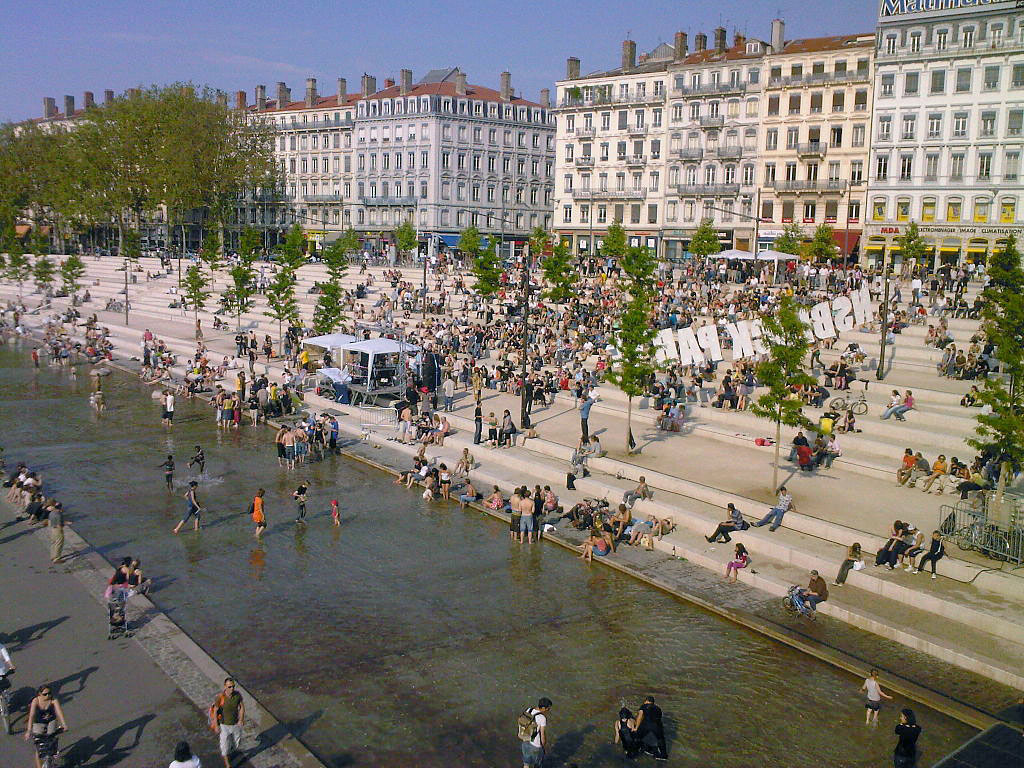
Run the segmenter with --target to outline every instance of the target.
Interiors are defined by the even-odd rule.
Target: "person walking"
[[[189,481],[189,487],[184,497],[187,505],[185,516],[179,522],[173,530],[173,534],[178,534],[182,527],[187,523],[190,518],[195,517],[194,530],[198,531],[200,526],[200,516],[202,508],[198,501],[197,494],[197,488],[198,484],[195,480]]]
[[[226,768],[231,768],[230,761],[231,754],[240,748],[242,732],[245,720],[245,707],[241,695],[235,689],[235,681],[231,678],[225,678],[222,692],[216,698],[210,708],[210,726],[218,734],[220,751]]]
[[[47,525],[50,530],[50,552],[51,562],[55,564],[60,562],[63,558],[64,534],[64,529],[65,521],[63,508],[61,502],[55,502],[51,507],[47,519]]]
[[[590,394],[586,394],[580,403],[579,408],[581,423],[581,433],[583,442],[586,443],[589,439],[589,416],[593,405],[595,401]]]
[[[297,513],[296,523],[305,523],[306,509],[306,495],[308,487],[304,481],[296,489],[293,494],[293,499],[296,501]]]
[[[334,526],[340,526],[340,513],[339,502],[335,499],[331,501],[331,515],[332,521]]]
[[[774,531],[780,526],[784,515],[788,510],[797,511],[792,497],[788,492],[785,485],[779,487],[777,502],[762,519],[753,524],[754,527],[760,527],[765,525],[771,523],[769,530]]]
[[[202,475],[205,469],[205,454],[200,445],[194,445],[195,453],[189,462],[188,467],[190,469],[194,466],[199,466],[199,474]]]
[[[918,751],[916,745],[922,729],[916,722],[915,712],[908,708],[904,708],[900,714],[899,719],[894,731],[898,738],[898,742],[893,753],[893,762],[894,768],[916,768]]]
[[[637,714],[636,723],[636,733],[644,751],[658,760],[667,760],[668,756],[662,719],[662,710],[655,703],[653,696],[647,696]],[[651,747],[646,739],[649,735],[655,742],[655,748]]]
[[[521,751],[523,762],[523,768],[542,768],[548,742],[547,736],[548,716],[553,703],[548,697],[542,697],[535,708],[527,708],[521,716],[518,722],[518,729],[521,742]]]
[[[267,526],[264,508],[264,502],[265,490],[260,487],[250,504],[250,513],[255,526],[254,536],[258,539],[261,537]]]
[[[172,426],[175,407],[175,395],[169,390],[164,390],[163,401],[162,424],[167,427]]]
[[[873,724],[877,725],[882,698],[892,700],[892,697],[885,693],[881,688],[878,679],[878,673],[876,669],[872,668],[869,673],[869,675],[864,681],[860,689],[866,693],[865,712],[865,725]]]
[[[172,455],[168,454],[166,460],[158,467],[164,469],[165,484],[168,492],[173,492],[173,477],[175,469],[175,463]]]

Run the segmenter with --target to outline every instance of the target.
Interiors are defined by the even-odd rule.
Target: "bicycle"
[[[866,397],[866,391],[869,382],[866,380],[857,379],[864,384],[864,388],[857,398],[844,396],[839,396],[830,401],[829,406],[831,410],[842,413],[848,410],[852,411],[856,415],[863,415],[867,413],[868,409],[868,403]]]
[[[0,720],[2,720],[4,731],[7,735],[11,733],[10,703],[10,696],[11,686],[8,677],[13,673],[13,669],[5,674],[0,676],[0,685],[3,689],[0,689]]]
[[[65,762],[64,757],[59,750],[58,739],[59,734],[63,732],[64,728],[58,728],[53,734],[41,734],[33,735],[32,739],[35,745],[41,768],[65,768]]]
[[[975,550],[993,559],[1004,561],[1009,559],[1012,552],[1011,542],[1006,532],[1000,530],[996,525],[977,520],[958,529],[954,535],[957,546],[963,551]]]

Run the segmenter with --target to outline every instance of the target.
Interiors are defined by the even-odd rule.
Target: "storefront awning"
[[[833,238],[841,253],[848,255],[852,253],[856,248],[860,238],[861,232],[858,230],[833,230]]]
[[[456,234],[452,235],[446,234],[439,234],[438,236],[442,242],[446,245],[450,247],[457,247],[459,239],[460,236]]]
[[[960,248],[955,246],[942,246],[940,249],[941,252],[951,252],[955,253],[960,251]]]
[[[866,247],[865,251],[879,252],[884,250],[884,246],[879,244],[870,244]]]
[[[988,247],[975,246],[969,246],[967,249],[967,253],[988,253]],[[944,248],[941,250],[957,250],[950,248]]]

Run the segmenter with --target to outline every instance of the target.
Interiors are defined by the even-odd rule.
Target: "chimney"
[[[719,27],[714,30],[714,36],[715,52],[719,54],[724,53],[726,49],[726,29],[723,27]]]
[[[83,108],[88,109],[95,106],[94,96],[93,92],[89,91],[85,91],[83,95]]]
[[[695,36],[695,50],[698,52],[704,52],[707,48],[707,35],[703,33],[697,33]]]
[[[573,80],[580,78],[581,66],[580,58],[575,57],[567,57],[566,72],[566,79]]]
[[[399,81],[400,89],[400,95],[405,96],[412,90],[412,76],[413,74],[411,69],[401,69]]]
[[[114,91],[109,89],[104,90],[104,104],[108,105],[112,103],[114,99]]]
[[[72,117],[75,111],[75,98],[71,95],[64,95],[64,114],[66,118]]]
[[[467,94],[467,79],[465,74],[461,70],[456,73],[455,82],[455,94],[463,96]]]
[[[311,77],[306,79],[305,100],[305,105],[308,107],[314,107],[317,101],[317,96],[316,79]]]
[[[511,83],[511,74],[507,71],[503,71],[500,76],[500,96],[503,101],[511,101],[513,94]]]
[[[679,31],[675,33],[673,57],[675,61],[682,61],[687,56],[688,48],[688,37],[686,32]]]
[[[138,99],[141,95],[141,89],[137,88],[129,88],[128,91],[129,98],[134,99]]]
[[[55,117],[57,113],[56,103],[54,97],[44,97],[43,102],[43,117],[47,119]]]
[[[395,80],[392,78],[386,78],[384,82],[384,87],[386,88],[390,88],[395,86]]]
[[[266,86],[262,84],[255,86],[255,103],[257,110],[263,111],[266,107]]]
[[[361,91],[363,98],[367,98],[372,94],[376,92],[376,78],[367,74],[364,74],[361,79]]]
[[[777,54],[782,52],[785,42],[785,22],[781,19],[773,19],[771,26],[771,44],[772,52]]]
[[[277,94],[276,98],[277,102],[277,106],[279,109],[285,106],[289,100],[289,96],[288,89],[285,82],[279,82],[277,84]]]
[[[621,65],[622,71],[629,71],[635,68],[636,64],[636,43],[630,40],[626,40],[622,42]]]
[[[228,98],[226,93],[221,91],[217,91],[216,96],[216,101],[217,105],[226,108],[228,103]]]
[[[550,90],[546,88],[540,90],[540,102],[543,108],[550,108],[551,104],[550,99]]]
[[[740,47],[745,45],[746,40],[745,36],[738,31],[736,31],[734,35],[734,41],[733,45],[736,47]]]
[[[247,96],[246,91],[242,90],[236,91],[236,110],[247,110]]]
[[[347,82],[345,78],[337,78],[337,102],[340,107],[347,99]]]

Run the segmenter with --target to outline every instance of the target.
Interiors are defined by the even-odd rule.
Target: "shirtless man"
[[[175,398],[173,393],[169,390],[165,390],[163,400],[163,407],[162,422],[164,426],[169,427],[172,425],[175,406]]]
[[[534,540],[535,527],[533,513],[534,503],[531,497],[529,489],[523,487],[520,492],[519,508],[521,511],[519,543],[523,543],[523,535],[525,532],[527,542],[532,544]]]
[[[295,465],[295,435],[293,431],[284,427],[280,438],[285,450],[285,462],[288,469],[294,469]]]
[[[164,470],[166,488],[169,492],[173,491],[173,476],[175,469],[175,463],[172,455],[168,454],[166,460],[158,467]]]
[[[399,417],[399,438],[402,443],[406,443],[410,442],[409,435],[412,425],[412,410],[408,405],[403,408]]]
[[[274,439],[277,450],[277,455],[279,463],[279,466],[286,466],[286,454],[284,441],[284,437],[288,432],[287,427],[283,426],[278,429]]]

